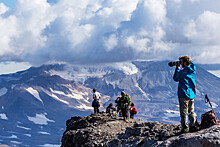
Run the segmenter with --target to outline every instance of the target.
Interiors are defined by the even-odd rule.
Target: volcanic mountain
[[[174,68],[169,67],[166,61],[157,62],[139,61],[109,65],[97,65],[83,66],[63,64],[45,65],[38,67],[32,67],[27,70],[11,74],[4,75],[0,75],[0,133],[0,144],[29,146],[46,145],[60,145],[62,134],[65,128],[65,121],[73,116],[85,116],[90,114],[94,111],[91,106],[92,98],[92,89],[95,88],[101,93],[102,99],[102,105],[101,110],[104,110],[110,102],[114,104],[114,100],[119,96],[121,91],[123,91],[131,96],[131,99],[138,111],[136,118],[145,121],[156,121],[164,123],[179,123],[179,112],[177,94],[177,83],[173,81],[172,77],[174,72]],[[220,101],[220,92],[217,87],[220,83],[220,79],[199,66],[197,66],[196,82],[197,84],[197,94],[195,100],[195,109],[199,120],[202,113],[211,109],[204,101],[204,95],[208,94],[218,117],[220,117],[220,110],[218,106]]]

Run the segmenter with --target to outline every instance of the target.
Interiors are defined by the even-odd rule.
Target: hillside
[[[67,126],[62,138],[62,147],[73,147],[94,146],[115,147],[122,146],[120,147],[137,146],[147,147],[152,146],[179,146],[183,147],[198,146],[220,146],[220,126],[216,126],[193,133],[181,134],[179,125],[170,125],[158,122],[147,122],[131,119],[127,122],[126,122],[120,118],[114,118],[109,114],[103,113],[94,115],[94,114],[84,117],[73,117],[66,122]]]

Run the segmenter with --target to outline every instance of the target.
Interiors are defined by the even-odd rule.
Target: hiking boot
[[[199,131],[199,127],[195,126],[189,128],[189,132],[191,132],[191,133]]]
[[[189,131],[189,129],[187,128],[183,129],[180,131],[183,133],[188,133]]]
[[[189,129],[190,132],[196,132],[200,130],[200,126],[198,122],[196,121],[194,125],[195,126],[190,126]]]

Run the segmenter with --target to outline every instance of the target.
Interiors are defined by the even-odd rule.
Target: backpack
[[[128,105],[129,103],[129,107],[131,104],[131,99],[130,95],[126,94]]]
[[[134,107],[132,107],[130,111],[130,113],[137,114],[137,109]]]
[[[97,101],[98,106],[100,106],[101,102],[100,98],[99,100],[98,98]]]
[[[208,103],[208,101],[211,107],[213,109],[209,111],[203,114],[202,113],[201,120],[201,129],[204,129],[210,127],[214,125],[219,125],[219,123],[213,108],[212,107],[211,103],[207,95],[205,95],[205,102]]]
[[[210,127],[214,125],[218,125],[218,121],[216,116],[213,110],[211,110],[207,112],[203,114],[202,113],[201,120],[201,129],[209,128]]]

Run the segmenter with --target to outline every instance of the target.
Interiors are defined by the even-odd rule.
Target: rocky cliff
[[[73,117],[66,122],[66,130],[63,135],[62,140],[62,147],[68,147],[91,146],[106,146],[110,147],[117,146],[177,146],[220,146],[220,126],[216,126],[193,133],[181,134],[181,127],[178,125],[170,125],[162,123],[156,122],[145,122],[133,119],[129,119],[126,123],[122,118],[116,118],[109,114],[105,113],[95,114],[85,117]]]

